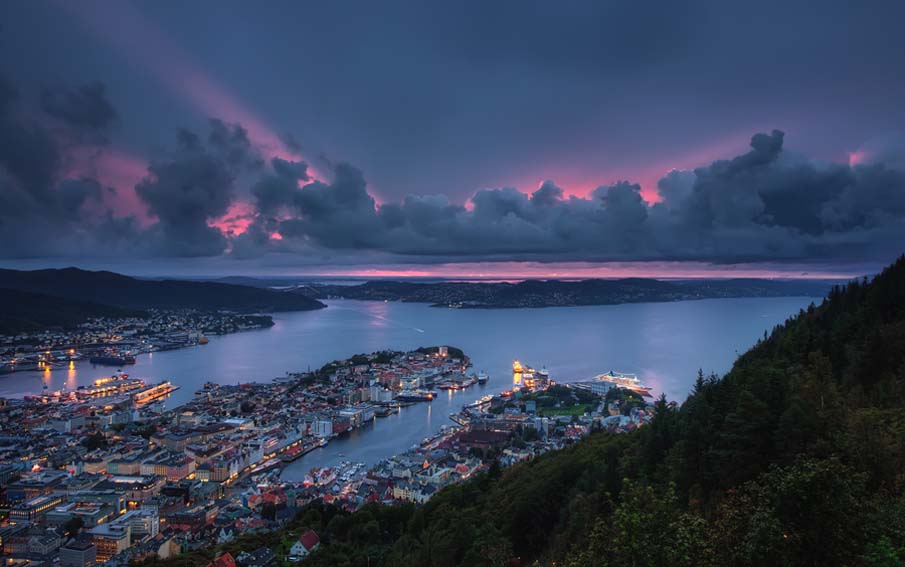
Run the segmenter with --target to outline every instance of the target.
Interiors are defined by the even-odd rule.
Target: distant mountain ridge
[[[254,287],[210,282],[171,280],[144,280],[106,271],[89,271],[75,268],[26,271],[0,269],[0,288],[50,295],[61,298],[129,309],[183,309],[249,311],[297,311],[318,309],[326,306],[321,301],[301,295]]]
[[[814,280],[776,280],[754,279],[704,280],[671,281],[648,278],[626,278],[622,279],[592,279],[576,281],[548,280],[527,280],[517,283],[483,283],[449,282],[423,283],[392,281],[370,281],[359,285],[307,284],[298,286],[295,292],[319,299],[334,297],[363,300],[423,302],[441,306],[453,306],[467,308],[507,308],[597,305],[642,302],[657,302],[717,298],[804,296],[821,297],[829,291],[833,282]]]

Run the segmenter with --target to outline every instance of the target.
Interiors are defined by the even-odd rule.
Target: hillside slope
[[[143,280],[105,271],[88,271],[74,268],[28,271],[0,270],[0,288],[5,288],[131,309],[176,309],[187,308],[204,310],[265,311],[293,311],[319,309],[326,306],[317,300],[300,295],[246,286],[207,282],[172,280]]]
[[[305,565],[480,566],[544,565],[593,566],[713,566],[832,565],[899,566],[905,561],[905,256],[872,280],[833,289],[822,305],[801,311],[743,355],[724,378],[698,376],[693,392],[679,408],[659,400],[652,424],[630,434],[595,433],[570,448],[503,471],[495,470],[467,483],[445,489],[422,507],[370,505],[352,515],[324,506],[311,506],[282,534],[243,537],[225,547],[232,552],[282,540],[307,527],[317,530],[324,543]],[[166,564],[187,566],[199,556],[187,556]]]
[[[74,327],[90,318],[111,317],[145,316],[145,312],[123,309],[94,303],[71,300],[40,294],[0,288],[0,335],[9,335],[55,327],[70,328]]]

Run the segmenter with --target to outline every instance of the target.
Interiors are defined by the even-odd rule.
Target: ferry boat
[[[167,396],[178,388],[168,381],[165,381],[145,388],[137,392],[132,395],[132,401],[138,406],[144,406]]]
[[[271,458],[252,467],[255,473],[260,473],[272,470],[282,465],[282,461],[277,458]]]
[[[489,375],[485,372],[481,371],[483,372],[478,373],[477,376],[477,382],[480,384],[486,384],[489,379]]]
[[[399,405],[382,405],[375,410],[375,417],[387,417],[395,413],[398,413],[399,409]]]
[[[423,390],[404,390],[396,395],[395,399],[401,401],[432,401],[435,396],[434,392]]]
[[[616,372],[612,370],[604,374],[599,374],[592,379],[598,382],[605,382],[634,392],[647,397],[651,397],[651,388],[645,386],[638,378],[635,374],[624,373]]]

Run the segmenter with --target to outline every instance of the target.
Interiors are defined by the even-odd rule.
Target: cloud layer
[[[870,142],[850,164],[817,163],[787,151],[782,131],[753,135],[748,152],[689,171],[670,171],[657,183],[661,201],[651,205],[642,198],[640,185],[627,181],[598,187],[586,197],[569,196],[551,180],[529,194],[510,187],[478,190],[463,206],[442,195],[411,194],[396,202],[380,202],[371,194],[364,173],[348,163],[333,163],[323,179],[315,179],[306,162],[266,156],[242,126],[211,119],[207,133],[177,130],[173,148],[150,159],[144,178],[133,187],[107,187],[91,176],[71,176],[73,155],[88,160],[107,151],[111,128],[123,118],[107,98],[104,84],[94,83],[81,87],[45,89],[32,108],[9,82],[0,82],[0,257],[227,257],[239,259],[275,257],[340,264],[374,260],[405,262],[693,260],[720,263],[789,260],[883,260],[902,252],[905,230],[905,145],[896,134]],[[121,191],[134,192],[142,209],[133,215],[115,214],[110,202]],[[137,222],[137,216],[150,217],[150,225]]]

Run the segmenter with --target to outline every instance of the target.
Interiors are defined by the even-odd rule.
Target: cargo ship
[[[638,378],[635,374],[622,373],[611,370],[607,373],[595,376],[593,380],[597,382],[605,382],[631,391],[646,397],[652,397],[651,388],[645,386]]]
[[[99,365],[116,366],[130,365],[136,363],[136,358],[133,356],[125,355],[123,356],[93,356],[89,358],[89,363]]]

